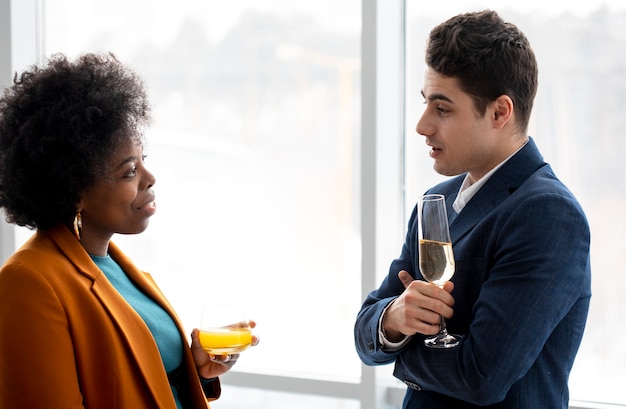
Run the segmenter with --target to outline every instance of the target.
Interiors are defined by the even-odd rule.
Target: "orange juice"
[[[252,338],[252,333],[250,328],[222,327],[220,328],[215,328],[200,330],[199,335],[201,345],[209,354],[227,354],[238,353],[246,349],[251,344]]]

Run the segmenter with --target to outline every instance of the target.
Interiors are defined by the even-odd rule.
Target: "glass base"
[[[434,348],[444,349],[448,348],[452,348],[458,345],[462,337],[459,335],[449,334],[446,332],[442,332],[433,337],[425,339],[424,343],[427,347]]]

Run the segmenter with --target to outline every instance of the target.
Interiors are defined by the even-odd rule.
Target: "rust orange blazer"
[[[94,263],[65,225],[45,231],[39,231],[6,262],[0,271],[0,409],[73,409],[77,408],[110,409],[176,408],[166,373],[156,344],[148,328],[140,317],[124,300]],[[209,408],[208,400],[216,399],[220,392],[219,379],[212,382],[205,398],[181,322],[149,274],[140,271],[112,242],[108,252],[120,265],[133,282],[168,312],[176,322],[185,346],[182,368],[192,409]]]

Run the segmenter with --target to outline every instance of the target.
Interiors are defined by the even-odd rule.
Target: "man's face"
[[[422,93],[425,100],[426,108],[416,127],[417,133],[426,137],[426,144],[431,147],[430,155],[434,160],[434,170],[442,175],[451,176],[469,172],[472,181],[476,181],[499,163],[500,159],[498,153],[498,139],[491,120],[493,113],[493,106],[488,106],[485,115],[479,115],[475,108],[473,101],[470,95],[461,90],[458,79],[454,77],[446,77],[427,67]]]

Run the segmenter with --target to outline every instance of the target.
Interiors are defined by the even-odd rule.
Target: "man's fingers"
[[[449,293],[453,292],[454,286],[453,282],[449,281],[444,284],[443,289]]]
[[[399,279],[400,279],[403,284],[406,289],[414,279],[407,271],[403,270],[401,270],[398,274]]]

